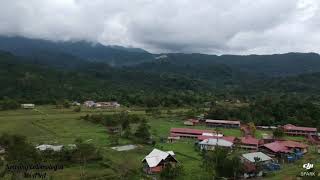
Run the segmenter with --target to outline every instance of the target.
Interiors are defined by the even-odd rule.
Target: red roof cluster
[[[175,133],[182,133],[187,134],[202,135],[204,133],[215,133],[214,131],[210,130],[201,130],[197,129],[185,128],[171,128],[170,132],[174,134]]]
[[[287,124],[283,126],[284,130],[291,130],[302,131],[317,132],[317,128],[305,127],[301,127],[290,124]]]
[[[271,143],[265,144],[263,146],[272,151],[276,153],[279,152],[287,153],[292,151],[290,150],[293,148],[298,148],[303,149],[307,147],[309,147],[308,146],[302,143],[297,142],[293,141],[276,141]]]
[[[240,121],[236,121],[224,120],[216,120],[206,119],[207,124],[208,123],[212,123],[227,124],[233,124],[240,125]]]

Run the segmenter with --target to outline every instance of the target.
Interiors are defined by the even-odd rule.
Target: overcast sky
[[[54,40],[85,40],[93,42],[99,42],[106,45],[116,45],[140,47],[152,52],[196,52],[216,54],[263,54],[293,52],[320,52],[320,0],[125,0],[0,0],[0,35],[18,35],[27,37]]]

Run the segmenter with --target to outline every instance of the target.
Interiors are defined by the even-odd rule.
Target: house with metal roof
[[[204,140],[199,143],[199,146],[201,150],[213,150],[217,147],[220,147],[230,149],[233,147],[233,143],[229,141],[219,138],[209,138]]]
[[[161,172],[164,167],[169,163],[174,166],[179,162],[175,159],[175,155],[173,151],[162,151],[158,149],[153,149],[142,161],[143,165],[143,169],[146,173],[150,174],[157,173]]]
[[[21,108],[26,109],[34,109],[35,108],[35,104],[21,104]]]
[[[272,158],[261,152],[254,152],[250,153],[242,154],[242,157],[243,159],[253,163],[256,162],[257,158],[259,161],[260,162],[267,162],[272,161]]]
[[[251,177],[262,176],[265,171],[271,171],[278,170],[280,169],[280,165],[276,163],[274,163],[273,159],[267,155],[261,152],[251,152],[253,153],[248,153],[244,154],[240,157],[244,167],[244,177],[246,178]]]

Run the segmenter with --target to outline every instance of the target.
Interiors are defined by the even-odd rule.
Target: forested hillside
[[[217,99],[240,99],[244,100],[253,99],[258,96],[271,95],[276,96],[285,94],[306,97],[312,96],[317,100],[320,87],[320,59],[318,54],[312,53],[305,54],[301,53],[293,53],[274,55],[255,55],[243,56],[225,55],[221,56],[198,54],[165,54],[155,55],[140,49],[98,45],[94,46],[86,42],[52,42],[33,39],[0,37],[0,49],[8,49],[11,53],[0,51],[0,76],[1,83],[0,88],[0,99],[10,98],[21,102],[32,102],[41,104],[54,103],[65,99],[81,101],[89,99],[100,100],[116,100],[126,105],[167,106],[183,106],[201,104]]]
[[[15,99],[21,102],[52,103],[60,99],[81,100],[91,99],[100,100],[118,100],[125,104],[146,104],[152,106],[157,106],[161,103],[174,104],[179,105],[197,102],[202,98],[201,94],[209,92],[210,88],[207,84],[199,80],[191,79],[187,77],[177,75],[155,74],[138,71],[128,71],[124,69],[115,69],[106,64],[92,63],[87,63],[85,67],[81,67],[71,70],[58,70],[48,66],[31,63],[27,63],[23,60],[8,53],[1,52],[0,55],[0,81],[2,82],[0,86],[0,96],[2,99],[6,97]]]

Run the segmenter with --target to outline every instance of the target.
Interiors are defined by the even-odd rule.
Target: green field
[[[138,149],[124,152],[118,152],[111,149],[109,138],[105,127],[88,122],[80,119],[80,117],[89,113],[114,113],[118,111],[113,111],[84,109],[79,113],[73,112],[72,109],[55,109],[54,106],[41,106],[34,110],[27,110],[5,111],[0,112],[0,133],[20,134],[26,136],[30,142],[35,145],[44,143],[49,144],[66,144],[74,143],[74,139],[81,138],[93,144],[101,150],[105,162],[110,165],[107,167],[101,163],[90,163],[85,165],[74,165],[69,167],[65,167],[63,171],[58,171],[53,174],[54,179],[80,179],[80,174],[85,174],[85,178],[90,179],[113,179],[116,175],[123,174],[127,171],[135,171],[136,177],[130,177],[130,179],[141,179],[141,160],[154,148],[149,145],[139,145]],[[194,148],[194,141],[186,140],[173,143],[166,143],[165,140],[169,133],[170,127],[186,127],[183,125],[184,117],[179,113],[187,109],[176,109],[171,115],[164,114],[157,116],[147,116],[153,138],[157,141],[155,147],[164,150],[173,150],[176,154],[177,159],[184,167],[184,175],[179,179],[204,179],[206,175],[201,167],[201,158],[198,152]],[[300,167],[302,162],[308,162],[304,159],[299,162],[284,166],[280,173],[272,174],[267,178],[276,179],[281,179],[295,176]],[[228,136],[241,136],[240,130],[236,129],[224,129],[222,127],[219,131]],[[129,113],[145,115],[144,110],[140,108],[131,109]],[[268,131],[261,131],[257,130],[256,136],[260,138],[262,133],[272,133]],[[319,156],[316,153],[309,153],[306,158],[314,158]],[[120,139],[120,144],[127,144],[131,143],[128,139]],[[191,128],[206,128],[204,125]]]

